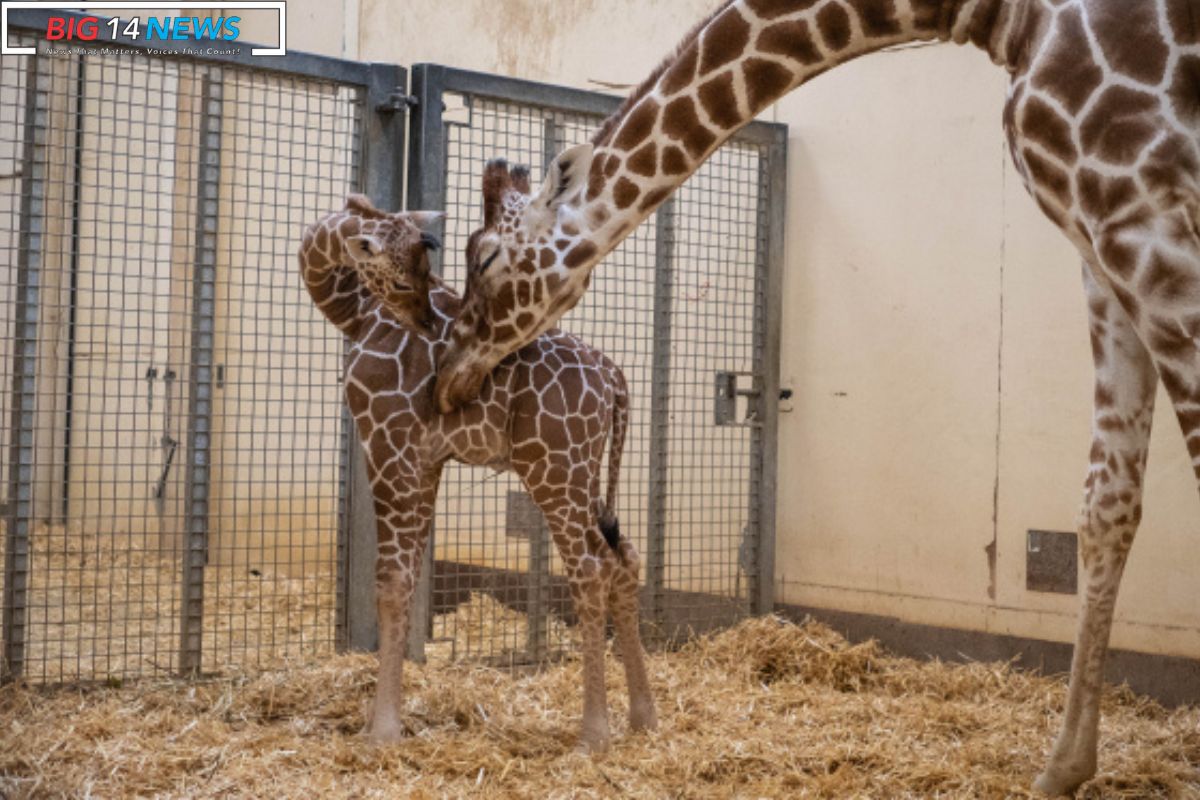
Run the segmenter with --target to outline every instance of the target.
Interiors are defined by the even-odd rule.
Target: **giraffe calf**
[[[644,667],[637,599],[639,557],[633,545],[619,534],[615,510],[621,454],[628,421],[628,394],[623,374],[608,358],[573,335],[552,329],[500,363],[485,381],[478,399],[451,413],[440,414],[434,400],[435,367],[449,339],[449,328],[460,307],[460,298],[431,273],[427,254],[437,241],[420,230],[429,217],[378,211],[362,196],[350,196],[343,211],[328,215],[305,232],[300,255],[302,272],[315,302],[352,339],[345,374],[346,397],[365,453],[377,518],[378,552],[376,575],[380,667],[375,697],[365,732],[376,741],[391,742],[403,736],[401,679],[410,603],[427,542],[442,468],[450,460],[515,472],[544,514],[567,575],[582,634],[584,695],[580,749],[602,752],[610,742],[603,660],[606,611],[612,612],[630,694],[629,722],[633,729],[655,729],[656,715]],[[601,495],[602,462],[608,444],[607,494]]]

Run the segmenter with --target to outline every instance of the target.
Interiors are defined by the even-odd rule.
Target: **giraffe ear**
[[[345,248],[348,259],[353,263],[368,261],[380,254],[383,250],[382,242],[374,236],[366,235],[355,235],[346,239]]]
[[[573,198],[586,183],[593,157],[593,144],[585,143],[570,148],[560,153],[547,168],[547,177],[532,204],[552,211]]]

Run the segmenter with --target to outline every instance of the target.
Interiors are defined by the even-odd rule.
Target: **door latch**
[[[758,401],[761,395],[761,382],[753,372],[718,371],[715,375],[714,390],[714,426],[757,426],[761,424]],[[747,399],[745,414],[741,420],[738,419],[737,409],[739,396]],[[739,385],[739,379],[749,379],[750,386],[745,388]]]

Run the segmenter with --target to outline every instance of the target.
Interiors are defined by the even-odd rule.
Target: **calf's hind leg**
[[[657,730],[657,717],[646,671],[643,646],[640,637],[640,619],[638,593],[640,560],[636,548],[626,539],[621,539],[618,544],[617,565],[613,574],[609,595],[609,606],[613,616],[617,641],[624,667],[629,698],[629,722],[632,730]]]

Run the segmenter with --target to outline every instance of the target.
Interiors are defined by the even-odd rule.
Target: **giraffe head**
[[[437,282],[431,271],[428,252],[440,246],[437,239],[425,229],[444,216],[441,212],[386,212],[378,209],[363,195],[351,194],[342,211],[329,214],[306,231],[300,253],[302,264],[332,264],[353,270],[362,286],[382,302],[402,326],[429,337],[435,336],[434,324],[436,317],[431,306],[430,293]]]
[[[543,185],[533,193],[527,168],[511,168],[504,160],[489,161],[483,173],[482,185],[484,220],[482,227],[470,234],[466,250],[468,277],[463,306],[451,330],[450,344],[439,365],[436,395],[440,409],[446,413],[475,396],[484,379],[503,357],[549,328],[584,292],[597,249],[586,239],[587,226],[581,216],[582,194],[592,163],[592,145],[586,144],[565,150],[549,165]]]

